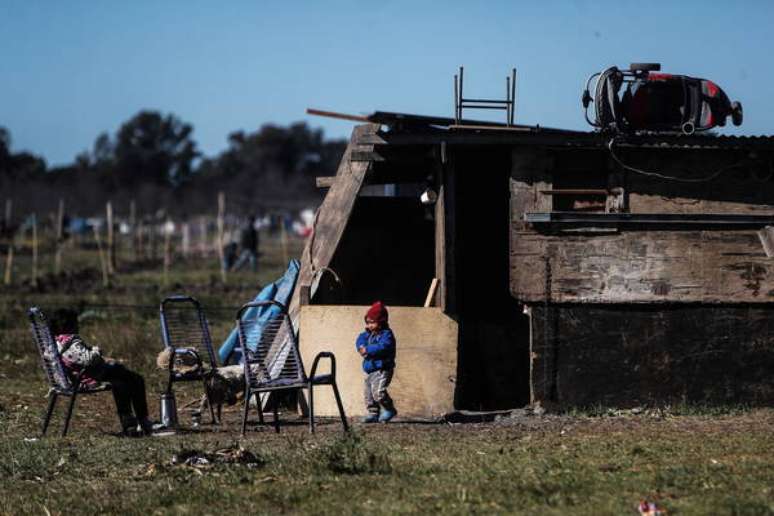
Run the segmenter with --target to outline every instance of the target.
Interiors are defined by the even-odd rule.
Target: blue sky
[[[143,108],[171,112],[195,126],[194,136],[204,154],[213,155],[226,147],[228,133],[240,129],[251,131],[268,122],[284,124],[302,120],[324,128],[328,137],[346,137],[353,124],[305,115],[305,108],[312,107],[358,114],[381,110],[452,116],[452,77],[460,64],[466,67],[466,92],[478,96],[503,96],[509,68],[517,67],[517,122],[576,129],[586,128],[578,100],[587,75],[611,65],[625,66],[634,61],[662,61],[664,71],[711,78],[746,109],[742,128],[726,127],[725,134],[774,134],[774,65],[774,2],[767,0],[736,2],[548,1],[402,1],[248,2],[162,1],[68,1],[0,0],[0,124],[11,131],[14,151],[26,150],[41,155],[52,165],[69,163],[77,153],[90,148],[100,131],[114,133],[121,123]]]

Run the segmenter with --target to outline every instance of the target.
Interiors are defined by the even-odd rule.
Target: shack
[[[354,130],[335,177],[318,178],[318,186],[328,189],[305,249],[290,312],[299,323],[302,355],[331,348],[340,360],[338,372],[348,414],[362,414],[362,375],[353,343],[367,305],[380,298],[392,309],[391,321],[399,342],[394,394],[403,415],[434,416],[453,409],[496,410],[536,403],[559,406],[685,403],[774,403],[774,234],[774,138],[707,135],[617,135],[376,112]]]

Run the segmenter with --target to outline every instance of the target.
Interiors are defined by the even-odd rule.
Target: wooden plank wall
[[[548,150],[534,151],[524,148],[514,148],[511,181],[511,294],[523,302],[540,302],[548,296],[554,302],[632,303],[667,302],[763,302],[774,300],[774,261],[767,257],[755,230],[695,230],[659,228],[655,230],[588,232],[542,232],[522,221],[525,212],[551,212],[551,198],[539,192],[551,188],[552,175],[557,169],[557,159]],[[636,213],[739,213],[772,214],[774,209],[774,181],[761,181],[760,173],[744,169],[734,169],[710,182],[696,184],[671,182],[629,173],[622,181],[620,169],[610,165],[610,184],[625,184],[629,211]],[[682,167],[696,166],[696,155],[673,163],[667,154],[649,163],[650,168],[675,172]],[[706,169],[721,166],[707,158]],[[573,158],[565,155],[560,162],[571,163]],[[583,167],[576,164],[577,173],[582,174]],[[717,158],[728,162],[733,158]]]

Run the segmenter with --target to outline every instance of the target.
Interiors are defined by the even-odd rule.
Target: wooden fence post
[[[106,206],[107,241],[107,258],[108,274],[114,274],[116,268],[115,245],[114,233],[113,216],[113,209],[111,201],[107,201]]]
[[[134,261],[137,261],[138,259],[136,232],[137,226],[136,207],[136,203],[133,198],[130,202],[130,210],[129,231],[131,250]]]
[[[98,227],[95,225],[93,228],[99,256],[102,273],[103,283],[103,287],[108,287],[110,282],[109,281],[109,274],[108,270],[107,261],[105,257],[101,241],[100,233]]]
[[[61,273],[63,245],[64,245],[63,236],[64,203],[64,199],[60,199],[59,202],[56,223],[56,240],[55,263],[55,275]]]
[[[138,261],[144,258],[143,239],[144,225],[142,219],[137,221],[137,225],[134,231],[134,235],[136,244],[135,251],[135,260]]]
[[[189,257],[191,244],[190,243],[190,224],[187,222],[183,222],[181,229],[181,252],[186,261]]]
[[[12,280],[12,271],[14,255],[14,247],[15,233],[11,235],[9,240],[7,253],[5,262],[4,279],[4,285],[10,285]]]
[[[8,243],[7,253],[5,262],[4,279],[4,285],[11,285],[12,275],[12,269],[14,254],[15,232],[14,230],[10,235]],[[6,198],[5,203],[4,220],[4,226],[11,232],[12,199]]]
[[[37,218],[37,214],[33,212],[32,225],[32,281],[31,279],[32,286],[38,286],[38,237]]]
[[[224,192],[218,192],[218,205],[217,228],[218,232],[217,239],[217,250],[220,262],[221,278],[225,285],[227,277],[226,274],[224,250],[224,240],[225,218],[225,203],[226,201]]]
[[[173,231],[173,227],[172,222],[169,216],[167,216],[165,223],[163,227],[164,231],[164,235],[163,278],[163,285],[168,285],[169,268],[171,264],[171,238]]]
[[[202,258],[206,258],[208,249],[208,230],[206,217],[203,215],[200,219],[200,252]]]

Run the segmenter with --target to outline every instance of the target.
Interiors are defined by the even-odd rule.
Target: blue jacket
[[[387,370],[395,368],[396,341],[393,332],[388,328],[384,328],[372,335],[367,331],[362,332],[356,339],[356,351],[361,347],[365,347],[367,353],[363,358],[363,362],[362,366],[365,373],[369,373],[380,370]]]

